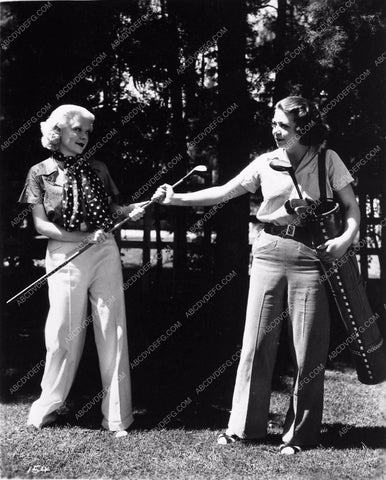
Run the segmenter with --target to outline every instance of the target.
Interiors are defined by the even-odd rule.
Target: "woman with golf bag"
[[[33,205],[32,211],[35,228],[39,233],[48,237],[46,257],[46,268],[48,273],[64,263],[65,265],[48,279],[50,308],[45,328],[45,337],[47,352],[40,398],[33,403],[28,418],[28,424],[40,428],[55,421],[57,411],[64,403],[72,385],[84,345],[87,324],[92,322],[99,361],[103,391],[101,406],[103,416],[102,427],[112,431],[125,431],[133,422],[129,363],[120,255],[112,233],[113,219],[111,213],[117,218],[123,215],[135,220],[143,216],[143,209],[134,205],[121,207],[111,202],[111,198],[119,193],[104,163],[93,159],[89,161],[84,153],[93,127],[95,116],[84,108],[74,105],[62,105],[54,110],[46,121],[41,123],[42,145],[50,151],[49,158],[31,167],[19,201]],[[91,244],[95,244],[66,264],[66,260],[83,244],[83,250]],[[86,318],[88,299],[91,304],[92,314]]]
[[[167,205],[192,206],[207,206],[216,204],[231,196],[236,197],[262,188],[263,200],[256,217],[265,225],[252,247],[253,261],[242,350],[238,368],[228,429],[218,437],[218,444],[228,444],[240,439],[260,439],[266,436],[271,392],[271,384],[281,327],[284,320],[288,322],[289,340],[294,362],[294,382],[293,393],[284,425],[280,453],[288,455],[298,453],[302,448],[316,446],[319,442],[323,405],[324,370],[329,346],[329,312],[325,286],[321,280],[320,258],[329,263],[343,256],[353,241],[359,227],[359,210],[351,185],[353,178],[337,154],[328,149],[325,156],[327,197],[332,197],[334,191],[344,209],[344,225],[342,233],[314,248],[310,230],[304,219],[320,195],[318,176],[318,154],[326,138],[327,131],[317,107],[307,99],[293,95],[276,103],[272,124],[272,132],[278,148],[257,158],[237,176],[224,185],[188,194],[175,194],[169,185],[160,186],[153,198]]]

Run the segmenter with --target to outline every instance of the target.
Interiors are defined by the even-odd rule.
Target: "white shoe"
[[[295,445],[282,444],[279,448],[279,453],[283,455],[294,455],[301,452],[302,451],[301,447]]]
[[[27,423],[27,425],[29,425],[33,426],[38,429],[40,429],[55,422],[57,419],[57,414],[55,411],[45,416],[43,420],[39,422],[35,422],[35,421],[29,419]]]

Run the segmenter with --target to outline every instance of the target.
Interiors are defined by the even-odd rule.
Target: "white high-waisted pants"
[[[41,385],[42,391],[40,398],[33,403],[29,414],[28,423],[40,428],[47,423],[54,412],[64,403],[72,385],[83,350],[87,324],[92,322],[98,355],[103,390],[99,393],[97,401],[101,401],[101,407],[103,416],[102,427],[114,431],[126,429],[133,422],[125,310],[122,282],[120,255],[114,238],[110,238],[101,244],[94,245],[57,272],[48,279],[50,308],[45,328],[45,339],[47,351],[45,369]],[[48,243],[46,257],[46,271],[50,271],[60,264],[74,252],[78,244],[70,242],[62,242],[50,239]],[[87,318],[88,298],[91,302],[92,312]]]

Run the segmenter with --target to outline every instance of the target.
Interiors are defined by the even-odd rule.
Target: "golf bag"
[[[354,248],[350,248],[345,255],[331,264],[321,261],[323,272],[321,280],[327,282],[332,293],[341,318],[348,334],[345,343],[349,348],[354,358],[359,381],[365,384],[376,384],[386,380],[386,347],[377,324],[378,314],[373,313],[367,298],[363,282],[360,276]],[[315,247],[341,234],[343,227],[342,217],[339,204],[332,199],[326,199],[326,178],[325,149],[318,154],[319,170],[320,203],[308,217],[309,226]]]

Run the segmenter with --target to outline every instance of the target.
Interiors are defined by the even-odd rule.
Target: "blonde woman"
[[[53,111],[47,121],[41,123],[42,145],[51,152],[49,158],[31,167],[19,202],[31,204],[34,223],[37,232],[48,237],[46,256],[47,273],[66,260],[81,242],[97,243],[48,279],[50,308],[45,328],[45,337],[47,352],[40,398],[32,404],[27,424],[40,428],[55,421],[57,409],[63,405],[73,382],[83,349],[87,324],[92,320],[98,356],[103,390],[101,397],[102,427],[112,431],[125,431],[133,421],[129,364],[125,313],[120,256],[113,234],[106,233],[113,224],[112,213],[130,215],[135,221],[143,215],[142,207],[133,205],[120,207],[111,201],[118,191],[105,164],[96,160],[87,161],[82,155],[88,144],[95,118],[93,114],[84,108],[76,105],[62,105]],[[86,320],[88,300],[91,304],[92,314]]]

